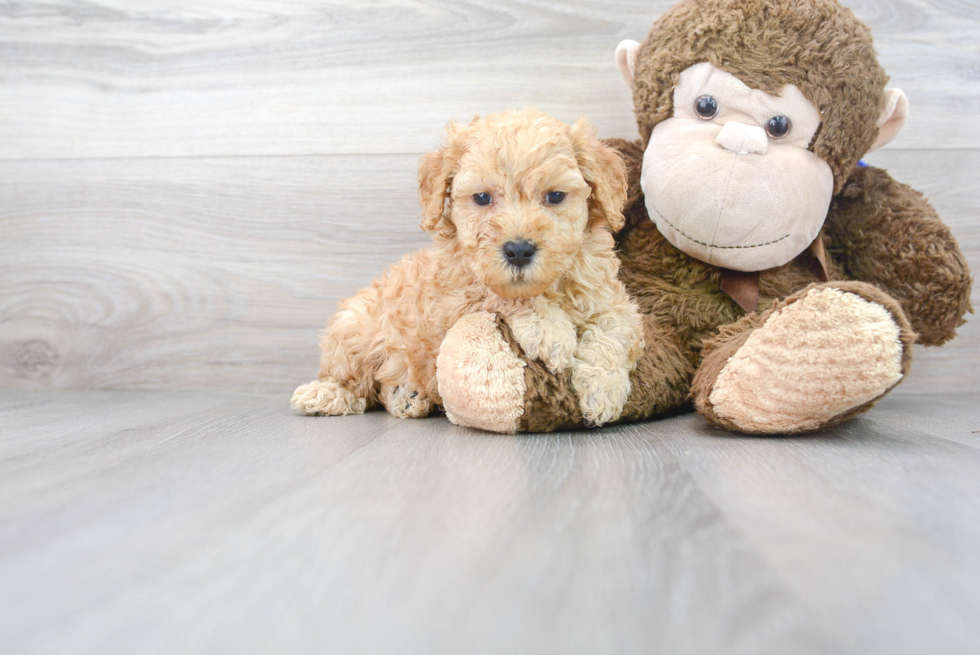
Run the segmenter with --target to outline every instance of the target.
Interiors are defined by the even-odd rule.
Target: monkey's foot
[[[295,390],[290,403],[291,407],[308,415],[329,415],[333,416],[364,413],[367,405],[366,399],[356,397],[344,388],[335,380],[331,378],[323,380],[315,380],[306,385],[302,385]]]
[[[873,286],[857,282],[812,285],[761,315],[750,315],[723,329],[719,336],[705,344],[701,363],[691,390],[697,409],[709,420],[727,428],[749,433],[786,434],[812,431],[831,426],[869,409],[876,401],[897,385],[908,371],[915,336],[896,301]]]
[[[433,410],[433,403],[421,391],[409,384],[404,384],[394,387],[384,386],[381,390],[381,400],[389,413],[399,418],[424,418]]]
[[[447,416],[454,424],[496,432],[511,433],[520,430],[520,419],[524,412],[525,381],[524,376],[525,362],[520,358],[512,345],[505,340],[498,326],[496,315],[485,312],[477,312],[463,317],[449,330],[441,345],[437,361],[437,382]]]

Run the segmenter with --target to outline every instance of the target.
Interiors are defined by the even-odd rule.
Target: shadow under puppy
[[[420,159],[419,174],[422,228],[433,234],[434,246],[407,256],[381,278],[343,303],[322,336],[320,378],[296,389],[290,404],[306,414],[342,415],[363,412],[378,401],[395,417],[424,417],[442,402],[437,376],[437,359],[447,330],[459,321],[506,321],[525,356],[543,361],[552,372],[569,371],[586,421],[597,426],[619,418],[630,391],[629,376],[642,349],[642,327],[638,312],[617,277],[618,266],[612,233],[623,226],[622,208],[627,194],[625,167],[619,155],[596,139],[594,129],[582,119],[572,127],[535,110],[504,112],[473,120],[469,125],[449,124],[446,145]],[[449,419],[466,426],[472,413],[484,424],[493,407],[456,407]],[[517,385],[524,375],[522,363],[500,375],[496,383]],[[513,348],[515,344],[446,344],[453,349]],[[515,417],[501,416],[503,426]]]

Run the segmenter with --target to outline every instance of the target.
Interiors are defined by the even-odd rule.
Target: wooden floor
[[[457,428],[442,418],[404,422],[381,413],[341,418],[308,418],[291,413],[283,395],[177,391],[0,392],[0,641],[3,653],[782,653],[980,653],[980,412],[973,396],[922,396],[900,389],[871,413],[827,434],[798,438],[751,438],[713,430],[694,414],[638,425],[569,434],[500,436]]]

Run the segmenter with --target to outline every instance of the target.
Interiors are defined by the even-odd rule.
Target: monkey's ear
[[[616,48],[615,59],[618,68],[622,76],[628,87],[632,88],[633,84],[635,69],[636,54],[639,48],[640,44],[633,40],[622,40]]]
[[[622,212],[627,196],[627,175],[625,163],[619,153],[596,138],[596,129],[581,117],[571,129],[571,136],[578,165],[583,176],[592,189],[592,193],[589,199],[589,228],[599,224],[607,224],[614,233],[623,228],[625,220]]]
[[[868,152],[874,151],[888,143],[897,136],[903,127],[909,115],[909,105],[906,95],[899,89],[886,89],[883,95],[882,111],[877,124],[879,130],[878,135]]]
[[[460,126],[454,122],[447,126],[447,143],[434,152],[424,155],[419,161],[418,179],[421,210],[421,228],[426,231],[437,232],[450,238],[456,230],[451,220],[451,196],[453,176],[458,171],[458,145]]]

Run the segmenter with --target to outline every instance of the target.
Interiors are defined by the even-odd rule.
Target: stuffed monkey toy
[[[626,227],[617,235],[622,279],[644,314],[645,346],[621,420],[637,420],[679,412],[692,406],[708,421],[734,431],[764,434],[792,434],[827,428],[867,410],[908,375],[913,342],[937,346],[951,339],[970,307],[971,274],[956,242],[923,195],[859,160],[897,136],[909,107],[903,92],[885,88],[887,76],[876,59],[869,28],[835,0],[683,0],[656,21],[644,43],[622,42],[615,56],[625,81],[632,87],[640,141],[611,140],[630,167],[630,193],[625,207]],[[520,351],[506,324],[473,316],[462,319],[448,334],[437,363],[437,374],[448,416],[458,424],[487,429],[486,416],[517,416],[503,431],[550,431],[584,424],[567,375],[555,375]],[[516,365],[524,367],[521,384],[507,383],[499,373]]]

